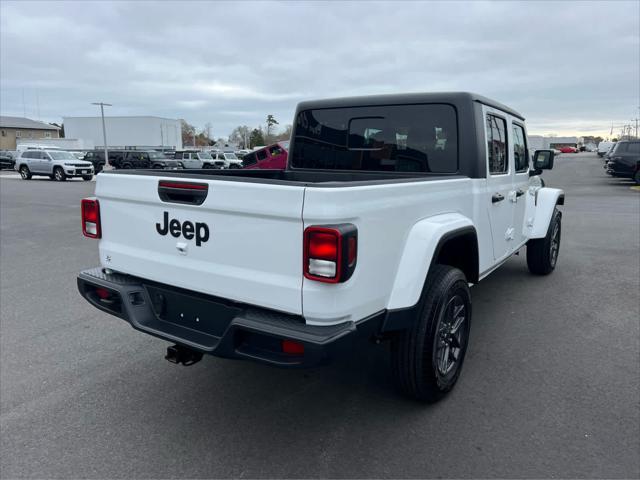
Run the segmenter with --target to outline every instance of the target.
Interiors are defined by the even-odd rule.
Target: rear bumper
[[[283,367],[309,367],[327,362],[352,350],[354,340],[359,336],[370,336],[378,332],[385,317],[385,311],[355,323],[351,322],[330,326],[308,326],[301,316],[291,315],[235,302],[169,286],[118,273],[107,273],[100,267],[81,272],[78,276],[77,283],[80,294],[95,307],[125,320],[138,330],[203,353],[229,358],[248,359]],[[292,340],[304,345],[304,354],[292,354],[282,353],[281,340]],[[111,295],[109,299],[100,299],[97,288],[107,289]]]

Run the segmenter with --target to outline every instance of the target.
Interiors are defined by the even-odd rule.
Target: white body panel
[[[97,177],[96,195],[100,202],[102,234],[99,247],[101,263],[104,267],[183,288],[260,306],[297,314],[301,314],[302,207],[304,188],[296,187],[210,180],[208,197],[201,206],[162,203],[158,195],[158,182],[163,176],[129,176],[104,173]],[[183,237],[161,236],[156,230],[156,223],[162,222],[164,211],[169,212],[169,217],[182,221],[206,222],[210,230],[210,239],[198,247],[194,241],[186,241]]]

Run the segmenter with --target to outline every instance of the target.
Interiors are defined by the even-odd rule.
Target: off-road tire
[[[550,221],[546,236],[539,239],[532,239],[528,241],[526,250],[527,256],[527,264],[530,272],[537,275],[546,275],[552,272],[555,268],[559,254],[561,235],[561,213],[555,208]]]
[[[32,175],[27,165],[22,165],[19,170],[20,175],[23,180],[30,180],[32,177]]]
[[[53,179],[56,181],[61,182],[66,181],[67,177],[64,171],[61,167],[55,167],[53,173]]]
[[[460,375],[469,339],[471,316],[471,297],[467,280],[462,270],[446,265],[436,265],[431,268],[425,283],[415,324],[410,328],[399,333],[392,341],[391,349],[392,359],[392,373],[397,386],[401,392],[412,398],[431,403],[439,400],[452,390]],[[450,371],[441,372],[438,355],[444,354],[449,361],[454,353],[454,348],[446,349],[447,335],[451,330],[445,327],[449,325],[450,315],[460,306],[464,307],[462,311],[458,310],[458,314],[464,314],[464,319],[458,326],[461,336],[457,340],[459,347]]]

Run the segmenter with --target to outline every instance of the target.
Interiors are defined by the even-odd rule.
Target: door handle
[[[518,189],[516,192],[516,197],[520,197],[520,196],[524,195],[525,192],[521,189]]]
[[[492,197],[492,203],[496,203],[504,200],[504,196],[499,193],[495,193]]]

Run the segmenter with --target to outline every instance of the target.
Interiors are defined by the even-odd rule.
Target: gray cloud
[[[271,112],[283,124],[291,122],[296,102],[305,99],[349,95],[436,90],[468,90],[487,95],[520,110],[529,120],[530,132],[602,132],[612,122],[626,122],[638,115],[640,75],[639,2],[474,2],[302,3],[232,2],[68,2],[20,3],[3,0],[0,4],[0,109],[4,115],[23,115],[23,89],[28,116],[37,117],[36,97],[42,119],[59,122],[62,116],[96,114],[89,102],[103,100],[114,104],[109,115],[145,114],[184,118],[199,126],[211,121],[216,135],[226,135],[238,124],[258,125]]]

